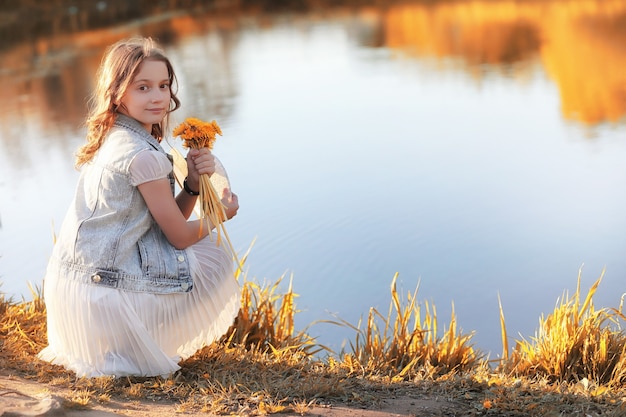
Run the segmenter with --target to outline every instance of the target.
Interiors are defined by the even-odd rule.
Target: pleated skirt
[[[161,294],[128,291],[88,284],[64,278],[59,272],[49,268],[44,281],[44,297],[47,309],[48,345],[38,355],[40,359],[62,366],[74,372],[80,377],[115,376],[167,376],[180,369],[178,363],[221,337],[233,323],[240,307],[240,288],[234,277],[232,257],[224,250],[224,245],[216,246],[216,239],[206,238],[189,248],[188,254],[194,282],[193,290],[187,293]]]

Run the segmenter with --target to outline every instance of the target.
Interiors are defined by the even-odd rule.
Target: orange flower
[[[183,141],[183,146],[186,148],[190,148],[197,149],[205,147],[212,149],[216,138],[216,134],[222,135],[221,129],[215,120],[208,123],[196,118],[191,117],[188,118],[173,130],[173,136],[179,136]]]

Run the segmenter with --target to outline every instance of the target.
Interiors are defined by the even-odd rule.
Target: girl
[[[44,297],[47,309],[48,345],[39,355],[40,359],[64,366],[80,376],[166,376],[180,368],[177,363],[223,335],[232,323],[239,309],[239,288],[234,277],[232,258],[204,226],[199,237],[199,220],[188,221],[197,198],[200,174],[214,174],[217,162],[208,149],[190,150],[187,155],[188,176],[183,190],[175,198],[172,163],[160,144],[166,129],[169,114],[180,106],[175,87],[176,79],[171,63],[151,39],[120,41],[109,48],[98,72],[98,81],[87,122],[87,143],[78,150],[77,165],[81,171],[74,199],[65,218],[51,257],[44,280]],[[229,220],[236,214],[239,206],[237,196],[225,188],[222,200]]]

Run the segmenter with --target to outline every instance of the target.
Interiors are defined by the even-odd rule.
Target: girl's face
[[[155,60],[145,60],[140,66],[138,72],[122,98],[118,111],[126,115],[135,119],[143,125],[149,133],[153,130],[151,125],[161,123],[169,108],[171,95],[169,76],[166,64],[164,62]]]

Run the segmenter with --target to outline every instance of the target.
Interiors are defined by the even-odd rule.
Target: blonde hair
[[[171,63],[162,50],[151,38],[139,38],[119,41],[108,48],[103,58],[97,74],[97,85],[90,99],[90,109],[86,120],[87,132],[87,143],[80,147],[76,155],[76,168],[92,160],[95,154],[100,148],[116,119],[118,106],[128,87],[139,70],[142,63],[147,60],[153,60],[165,63],[168,71],[170,90],[170,104],[166,116],[160,124],[153,124],[151,133],[157,140],[161,141],[169,119],[169,114],[180,107],[180,102],[176,95],[177,80]]]

